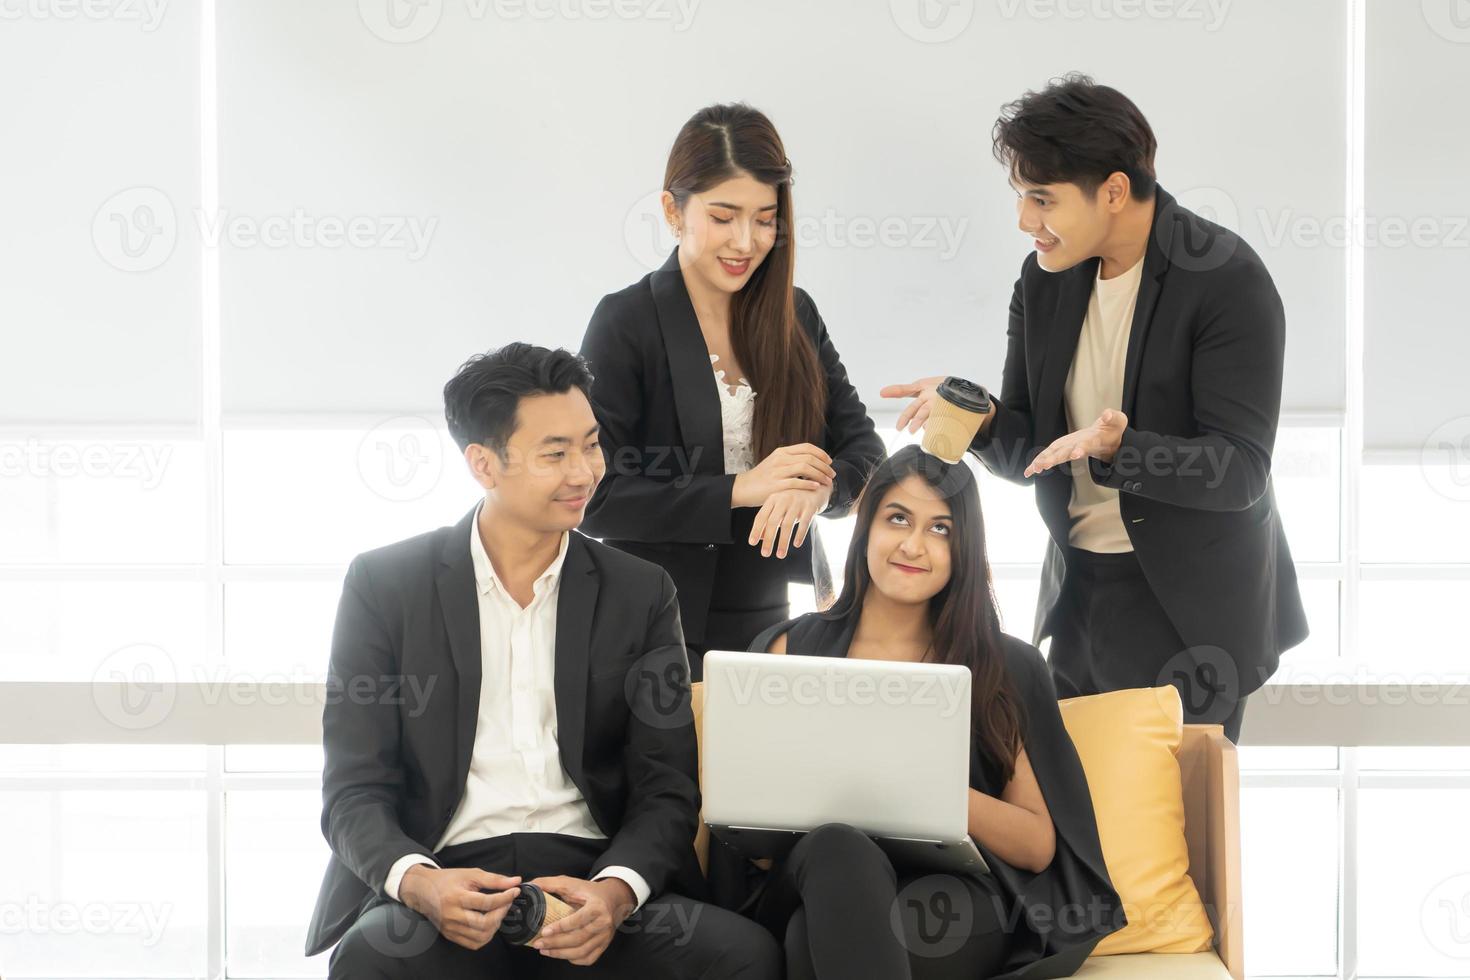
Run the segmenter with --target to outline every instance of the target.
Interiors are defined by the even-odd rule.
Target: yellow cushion
[[[1177,688],[1167,686],[1126,690],[1060,701],[1061,716],[1081,759],[1093,800],[1104,859],[1113,883],[1124,903],[1129,925],[1101,940],[1093,955],[1140,953],[1195,953],[1211,949],[1213,931],[1195,884],[1190,876],[1181,775],[1176,755],[1183,736],[1183,710]]]

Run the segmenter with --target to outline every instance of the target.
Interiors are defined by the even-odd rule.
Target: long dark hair
[[[755,403],[752,433],[757,460],[784,445],[817,440],[822,432],[826,406],[826,384],[812,341],[799,326],[795,309],[791,186],[792,168],[777,131],[764,114],[745,104],[717,104],[698,111],[680,130],[669,156],[663,185],[682,211],[691,196],[742,174],[775,188],[777,196],[775,244],[745,286],[731,298],[731,343],[733,352],[758,396]]]
[[[976,480],[966,463],[948,464],[910,444],[886,459],[873,471],[860,496],[840,594],[833,606],[819,615],[830,622],[860,615],[871,579],[868,567],[867,547],[873,522],[886,491],[911,475],[917,475],[949,504],[953,522],[949,536],[951,573],[948,584],[930,600],[929,609],[936,662],[965,665],[972,673],[972,730],[977,747],[1000,769],[1003,784],[1011,779],[1022,743],[1024,709],[1006,670],[998,610],[986,555],[985,536]]]

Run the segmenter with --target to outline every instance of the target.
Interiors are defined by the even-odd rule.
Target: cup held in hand
[[[950,464],[959,463],[969,448],[982,422],[990,409],[989,399],[983,388],[965,379],[949,376],[939,387],[928,418],[925,423],[921,446],[924,451]]]
[[[525,945],[538,937],[544,927],[571,914],[574,910],[571,906],[534,884],[526,883],[518,886],[520,890],[501,922],[498,935],[513,945]]]

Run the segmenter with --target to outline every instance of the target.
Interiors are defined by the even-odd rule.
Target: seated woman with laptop
[[[950,464],[911,445],[878,465],[860,496],[842,591],[832,608],[772,626],[754,639],[750,650],[818,657],[958,665],[969,668],[968,832],[985,860],[966,870],[907,863],[871,835],[840,821],[810,829],[773,862],[751,860],[726,842],[711,849],[711,885],[719,901],[753,916],[785,941],[789,977],[975,978],[1071,976],[1103,937],[1125,925],[1126,918],[1104,864],[1086,777],[1060,716],[1046,663],[1038,649],[1001,631],[991,584],[976,480],[965,463]],[[706,710],[705,742],[711,739],[712,704]]]

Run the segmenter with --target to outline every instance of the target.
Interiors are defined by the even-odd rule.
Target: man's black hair
[[[578,355],[563,349],[552,349],[520,342],[515,342],[469,358],[444,387],[445,416],[450,434],[463,452],[472,442],[492,448],[503,460],[508,441],[515,430],[518,406],[522,397],[565,393],[576,387],[589,397],[593,378],[587,363]]]
[[[1050,82],[1044,90],[1027,92],[1025,96],[1004,106],[992,132],[994,156],[1007,168],[1012,178],[1033,185],[1075,183],[1090,196],[1114,171],[1128,175],[1134,200],[1147,201],[1153,197],[1156,184],[1154,159],[1157,143],[1150,125],[1136,105],[1119,91],[1096,83],[1085,74],[1071,73]]]

